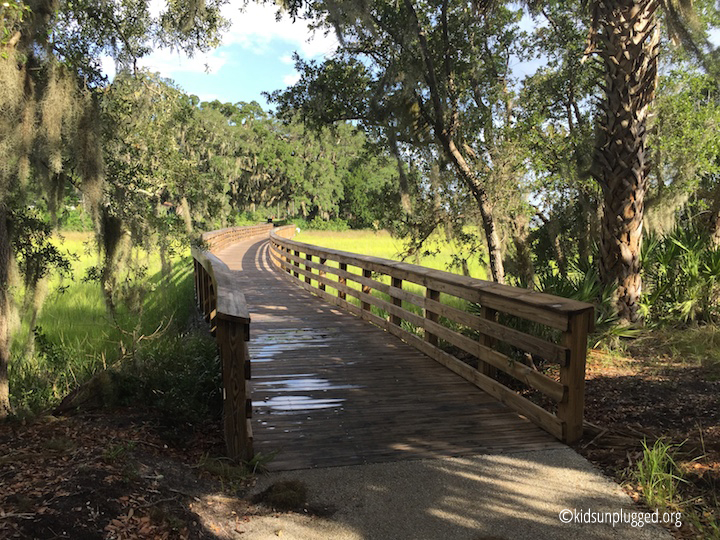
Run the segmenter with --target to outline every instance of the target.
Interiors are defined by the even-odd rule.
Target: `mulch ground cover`
[[[688,515],[691,510],[707,525],[703,534],[687,523],[680,531],[671,530],[679,538],[715,538],[707,524],[720,519],[720,414],[720,374],[717,367],[702,368],[655,356],[645,357],[638,351],[631,357],[620,357],[593,350],[588,359],[586,385],[585,436],[574,448],[621,484],[636,501],[642,502],[642,492],[631,473],[643,453],[643,440],[650,447],[659,438],[674,446],[675,459],[684,480],[678,483],[680,499],[675,508]]]
[[[0,425],[0,538],[48,539],[186,539],[227,537],[228,529],[240,529],[247,515],[263,511],[234,495],[254,481],[249,474],[221,474],[234,469],[212,455],[221,456],[224,450],[219,424],[207,423],[200,427],[163,417],[151,411],[122,409],[64,417],[43,416],[27,425]]]

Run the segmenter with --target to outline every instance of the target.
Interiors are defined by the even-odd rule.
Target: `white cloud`
[[[106,75],[112,80],[116,74],[116,67],[115,62],[113,58],[107,55],[100,56],[100,61],[102,72]]]
[[[272,41],[279,40],[288,44],[299,52],[304,58],[315,58],[322,55],[330,55],[337,49],[338,41],[332,33],[326,35],[321,31],[314,32],[309,29],[307,23],[299,19],[294,22],[285,14],[280,21],[276,20],[277,7],[273,3],[263,4],[252,2],[242,9],[232,2],[222,8],[223,15],[230,21],[230,26],[221,39],[222,45],[239,45],[250,53],[259,54],[267,52]],[[232,59],[222,48],[211,51],[197,54],[191,58],[184,54],[163,49],[157,49],[139,61],[139,65],[168,78],[175,78],[178,73],[216,73]],[[156,14],[163,10],[166,4],[163,0],[151,0],[151,10]],[[298,75],[287,75],[284,79],[287,85],[297,81]],[[281,57],[280,62],[290,65],[294,62],[289,54]]]
[[[216,72],[224,66],[228,61],[227,54],[221,51],[216,50],[203,53],[197,54],[191,58],[184,54],[164,49],[157,49],[149,55],[143,58],[138,62],[140,67],[145,67],[166,77],[171,77],[177,73],[212,73]]]
[[[236,6],[226,5],[223,9],[223,15],[231,21],[231,26],[223,40],[223,44],[238,44],[255,52],[263,52],[274,38],[292,43],[305,57],[310,58],[322,55],[329,55],[337,48],[338,42],[333,33],[326,35],[321,31],[312,32],[305,21],[298,19],[294,22],[285,14],[280,21],[276,20],[277,7],[272,4],[249,3],[242,11]]]
[[[300,74],[296,73],[292,73],[294,74],[290,74],[283,77],[283,83],[289,86],[293,85],[297,82],[298,82],[300,78]]]

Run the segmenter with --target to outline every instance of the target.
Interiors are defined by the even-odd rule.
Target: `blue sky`
[[[292,60],[292,53],[296,51],[305,59],[319,59],[331,54],[337,46],[337,40],[332,33],[325,35],[321,32],[311,32],[301,19],[294,23],[286,16],[276,21],[277,8],[273,3],[261,4],[251,1],[244,9],[231,2],[223,8],[223,14],[232,23],[223,37],[221,46],[211,51],[189,58],[185,55],[159,49],[141,60],[140,65],[173,80],[182,87],[185,92],[197,95],[203,102],[217,99],[224,102],[257,101],[266,109],[271,108],[260,92],[284,88],[296,82],[299,76],[295,70]],[[516,75],[520,77],[534,72],[545,61],[535,60],[514,65]],[[164,8],[165,0],[151,0],[151,11],[159,12]],[[105,71],[112,76],[115,70],[110,60],[104,62]],[[534,24],[526,15],[521,24],[528,31]],[[713,34],[713,42],[719,42],[720,30]]]
[[[271,108],[261,93],[284,88],[295,83],[299,77],[292,60],[292,54],[297,51],[303,59],[321,59],[334,53],[338,43],[334,33],[312,32],[303,20],[291,21],[287,15],[276,21],[277,8],[273,3],[261,4],[253,2],[242,8],[232,2],[223,7],[223,15],[232,23],[223,36],[221,46],[211,51],[189,58],[185,55],[167,50],[157,50],[139,61],[139,65],[173,80],[188,94],[195,94],[203,101],[219,100],[223,102],[258,101],[266,110]],[[536,60],[515,66],[520,76],[534,71],[543,62]],[[158,13],[164,9],[165,0],[151,0],[150,10]],[[105,71],[112,76],[115,71],[110,59],[104,62]],[[533,25],[528,16],[522,23],[528,28]]]
[[[238,6],[225,6],[223,13],[231,22],[231,27],[223,37],[223,44],[215,50],[189,58],[184,55],[165,50],[155,51],[142,61],[141,65],[172,79],[188,93],[197,95],[203,101],[218,99],[224,102],[257,101],[267,109],[267,102],[261,95],[261,91],[271,91],[285,87],[297,81],[298,77],[291,58],[295,50],[305,59],[321,58],[332,53],[338,44],[333,34],[325,35],[321,32],[311,32],[305,23],[299,20],[293,24],[287,16],[278,22],[275,17],[277,9],[274,5],[251,3],[242,12]]]

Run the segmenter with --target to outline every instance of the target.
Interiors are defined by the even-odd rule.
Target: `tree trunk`
[[[499,283],[505,283],[502,257],[501,244],[493,212],[493,208],[485,191],[478,183],[472,170],[452,140],[445,140],[446,151],[461,178],[469,188],[478,205],[482,220],[482,224],[488,247],[490,269],[493,280]]]
[[[579,220],[578,243],[578,253],[580,261],[584,263],[591,259],[591,248],[593,240],[593,231],[598,228],[591,225],[591,221],[596,210],[592,206],[588,197],[584,190],[580,189],[578,193],[579,207]]]
[[[531,248],[529,244],[529,239],[530,231],[528,218],[521,214],[514,217],[512,224],[512,237],[515,248],[515,262],[518,279],[520,277],[527,288],[534,289],[534,277],[535,275]]]
[[[567,266],[568,268],[567,258],[561,240],[560,235],[561,233],[559,219],[551,215],[547,225],[547,231],[554,250],[559,274],[566,279],[567,275]]]
[[[641,294],[640,255],[645,195],[647,190],[647,175],[649,167],[646,146],[648,110],[653,100],[657,82],[657,57],[659,36],[654,14],[658,6],[655,0],[597,2],[600,53],[605,69],[605,98],[596,150],[594,155],[593,174],[602,188],[604,200],[600,245],[600,276],[604,284],[616,284],[616,306],[621,322],[634,323],[639,321],[639,301]]]
[[[710,221],[709,225],[711,245],[715,248],[720,248],[720,182],[715,190],[713,204],[710,216]]]
[[[9,285],[11,257],[11,247],[8,226],[8,214],[6,206],[0,202],[0,420],[6,418],[11,411],[9,397],[9,375],[8,371],[10,358],[10,323],[12,307],[12,301],[10,296]]]
[[[193,226],[190,208],[189,202],[185,196],[183,196],[177,209],[177,213],[180,215],[183,220],[185,225],[185,229],[188,234],[192,234],[193,230]]]

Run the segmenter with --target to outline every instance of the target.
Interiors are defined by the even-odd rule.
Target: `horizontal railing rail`
[[[214,253],[238,241],[257,236],[267,236],[273,226],[268,224],[248,227],[235,227],[204,233],[201,237],[201,246],[192,247],[194,268],[196,299],[198,307],[210,324],[211,333],[215,336],[221,360],[223,381],[223,417],[225,438],[228,456],[235,460],[250,460],[253,456],[253,437],[250,422],[252,407],[250,396],[249,381],[251,377],[251,364],[248,349],[250,318],[244,295],[235,289],[236,282],[233,278],[233,273]]]
[[[258,224],[260,225],[233,227],[211,231],[203,233],[201,237],[202,244],[211,252],[216,252],[221,250],[228,246],[250,237],[262,235],[266,235],[274,228],[273,224]]]
[[[291,240],[295,230],[294,225],[276,229],[270,233],[272,260],[303,288],[383,328],[455,372],[526,417],[559,439],[569,443],[582,437],[585,367],[588,334],[593,328],[594,308],[591,304],[441,271],[407,263],[320,247]],[[557,376],[550,376],[519,360],[517,354],[499,350],[502,342],[512,349],[557,365]],[[541,405],[529,400],[516,390],[505,385],[497,376],[498,370],[545,396]],[[529,324],[508,326],[508,322],[519,319],[556,331],[560,338],[555,340],[547,337],[552,331],[536,334],[525,331]],[[403,283],[412,283],[425,294],[403,289]],[[461,308],[468,303],[477,304],[476,314]],[[464,360],[468,355],[477,361],[477,369]],[[371,293],[373,289],[388,296],[389,301]],[[372,312],[373,307],[387,313],[386,318]],[[421,338],[413,332],[413,328],[423,333]],[[352,303],[347,297],[354,297],[359,305]]]

